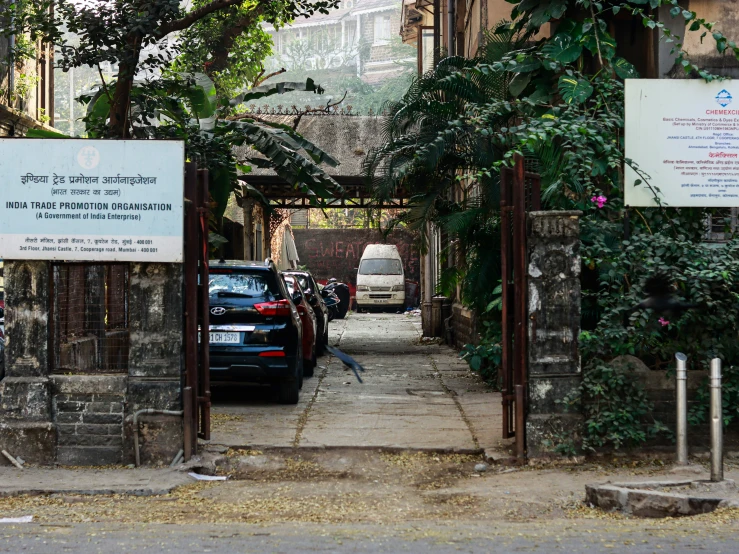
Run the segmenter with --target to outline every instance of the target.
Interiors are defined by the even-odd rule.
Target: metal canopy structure
[[[407,196],[403,191],[395,198],[380,202],[373,198],[371,188],[360,178],[340,178],[336,179],[345,191],[343,196],[327,200],[319,206],[311,203],[311,196],[300,191],[275,176],[261,175],[250,175],[238,177],[259,190],[269,201],[272,206],[284,209],[300,209],[319,208],[328,209],[335,208],[392,209],[407,208],[411,205]]]

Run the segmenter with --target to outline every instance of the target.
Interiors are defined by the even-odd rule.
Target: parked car
[[[357,276],[356,301],[358,309],[384,308],[403,309],[405,305],[405,280],[402,259],[396,246],[385,244],[371,244],[366,246],[359,264]]]
[[[317,331],[316,346],[317,354],[322,355],[328,342],[328,332],[329,312],[318,285],[311,273],[307,271],[288,271],[284,274],[296,277],[308,301],[316,316],[318,326]]]
[[[316,346],[317,334],[317,319],[315,313],[311,307],[304,292],[295,276],[291,275],[283,274],[287,289],[294,303],[301,318],[303,332],[302,336],[303,350],[303,367],[304,375],[308,377],[312,376],[317,362]]]
[[[301,318],[282,278],[272,262],[226,261],[211,261],[209,283],[210,305],[210,373],[212,383],[255,382],[272,384],[276,390],[279,403],[297,404],[303,377],[303,331]]]

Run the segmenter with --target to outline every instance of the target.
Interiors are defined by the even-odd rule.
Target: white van
[[[403,309],[405,304],[405,280],[402,260],[396,246],[385,244],[368,244],[365,249],[359,264],[356,285],[356,301],[358,309],[389,307]]]

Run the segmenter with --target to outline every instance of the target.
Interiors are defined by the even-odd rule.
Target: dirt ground
[[[231,450],[215,459],[215,467],[199,469],[229,477],[226,481],[192,483],[163,496],[90,496],[63,494],[47,496],[25,496],[0,499],[0,516],[9,517],[32,514],[41,523],[63,522],[178,523],[269,523],[294,522],[336,524],[350,523],[389,524],[400,522],[555,522],[600,519],[630,520],[624,516],[604,513],[583,505],[584,488],[587,483],[676,477],[683,476],[699,477],[707,468],[696,466],[676,473],[657,459],[637,460],[618,458],[580,464],[560,462],[520,467],[489,466],[486,471],[475,471],[475,465],[482,463],[482,456],[469,455],[346,449],[308,451],[308,449],[270,451]],[[728,522],[739,522],[739,511],[730,510],[706,516]],[[729,464],[726,473],[728,478],[739,478],[739,467]]]

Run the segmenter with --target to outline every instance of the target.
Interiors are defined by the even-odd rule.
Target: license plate
[[[388,303],[388,300],[386,299],[375,299],[374,302],[377,303]]]
[[[223,343],[238,344],[241,342],[240,337],[240,333],[236,332],[210,332],[209,340],[211,344],[216,343]]]

